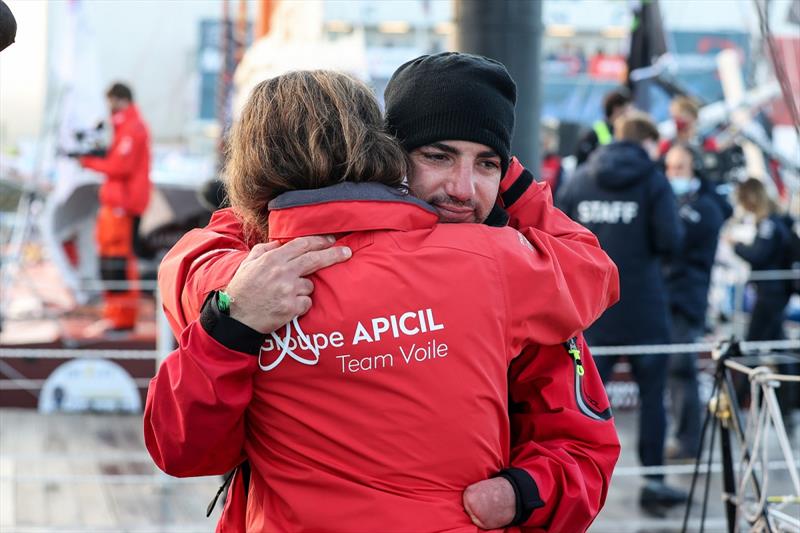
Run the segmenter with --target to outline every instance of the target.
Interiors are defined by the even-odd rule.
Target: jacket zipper
[[[581,357],[581,353],[577,345],[577,341],[575,336],[568,341],[567,346],[568,353],[571,355],[574,361],[576,370],[576,374],[581,377],[584,375],[585,371],[582,364]]]
[[[594,409],[584,401],[582,390],[582,380],[585,373],[585,369],[582,363],[581,352],[578,346],[576,337],[572,337],[565,345],[567,352],[571,357],[573,361],[575,370],[575,378],[574,382],[576,403],[580,412],[590,418],[601,421],[609,420],[612,416],[610,407],[601,412]]]

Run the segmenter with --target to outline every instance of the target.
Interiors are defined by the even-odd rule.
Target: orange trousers
[[[96,233],[100,263],[101,279],[105,282],[110,282],[115,285],[104,292],[103,318],[109,320],[115,329],[133,329],[137,318],[139,294],[138,283],[138,271],[135,257],[133,253],[133,217],[120,209],[101,205],[97,216]]]

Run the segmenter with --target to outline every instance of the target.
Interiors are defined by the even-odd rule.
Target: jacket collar
[[[438,215],[430,205],[408,194],[377,183],[355,183],[345,182],[321,189],[290,191],[279,196],[269,203],[269,240],[285,240],[303,236],[387,229],[405,231],[432,227],[438,222]]]
[[[115,130],[122,126],[125,123],[130,121],[134,119],[138,116],[138,110],[135,105],[132,103],[124,109],[115,113],[111,117],[111,121],[113,126]]]

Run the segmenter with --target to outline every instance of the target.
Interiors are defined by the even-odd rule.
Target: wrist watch
[[[233,298],[224,291],[217,291],[217,305],[220,312],[227,316],[230,316],[230,308]]]

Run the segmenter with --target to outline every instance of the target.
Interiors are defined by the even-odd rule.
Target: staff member
[[[669,315],[666,289],[662,275],[662,259],[681,251],[683,232],[678,216],[675,197],[666,178],[658,169],[655,162],[658,157],[658,131],[649,116],[640,112],[631,112],[615,122],[615,142],[599,148],[565,186],[559,197],[559,204],[567,214],[597,235],[603,247],[619,267],[621,284],[621,301],[605,313],[585,334],[591,344],[610,346],[668,343],[670,339]],[[669,356],[662,354],[643,354],[628,358],[639,389],[640,407],[638,452],[642,466],[662,466],[666,421],[664,398]],[[654,516],[664,516],[667,509],[685,501],[688,494],[664,483],[664,475],[651,474],[640,493],[640,506]],[[596,363],[605,383],[611,376],[617,356],[600,358]]]
[[[603,99],[604,120],[598,120],[592,124],[592,128],[579,140],[576,150],[576,164],[580,165],[587,161],[589,157],[598,147],[607,145],[613,142],[614,132],[614,125],[617,119],[632,110],[632,101],[630,93],[626,88],[621,87],[606,94]]]
[[[735,243],[734,250],[737,255],[749,263],[753,272],[762,271],[783,270],[789,267],[792,229],[769,196],[763,182],[754,178],[750,178],[738,185],[736,192],[736,201],[743,210],[750,215],[755,226],[756,235],[751,244]],[[784,340],[786,336],[784,325],[785,310],[792,292],[789,279],[753,281],[756,294],[749,325],[746,340],[755,341]],[[778,400],[787,416],[783,416],[787,426],[793,427],[791,411],[797,403],[800,392],[795,384],[788,383],[777,391]],[[778,372],[790,374],[798,374],[798,363],[778,363]]]
[[[708,183],[694,174],[695,156],[691,148],[684,144],[675,144],[670,148],[665,157],[667,177],[678,201],[680,220],[685,230],[684,248],[666,261],[665,273],[671,314],[672,342],[680,344],[698,342],[704,333],[711,273],[716,253],[720,230],[725,220],[731,213],[731,209],[720,196],[713,191]],[[700,418],[701,410],[698,386],[696,353],[671,354],[670,361],[670,390],[678,444],[677,448],[667,454],[679,459],[694,459],[698,451],[701,428]]]
[[[104,292],[103,319],[89,328],[86,334],[98,334],[111,330],[121,331],[132,330],[136,324],[138,300],[138,291],[135,287],[138,271],[133,250],[134,235],[138,228],[139,220],[148,205],[151,188],[149,173],[150,169],[150,139],[148,129],[134,103],[132,91],[127,85],[116,83],[111,86],[106,95],[111,112],[111,120],[114,132],[112,143],[106,157],[83,156],[78,160],[83,167],[103,173],[106,177],[99,191],[100,208],[97,216],[96,235],[100,260],[101,277],[103,281],[128,282],[128,289],[112,288]]]
[[[750,264],[752,271],[766,270],[781,270],[786,268],[790,237],[789,229],[770,198],[762,182],[751,177],[739,185],[736,191],[736,200],[743,210],[752,216],[756,227],[756,236],[752,244],[735,243],[734,248],[735,253]],[[756,297],[747,334],[747,341],[780,340],[786,338],[783,326],[784,313],[790,294],[786,280],[755,281]]]

